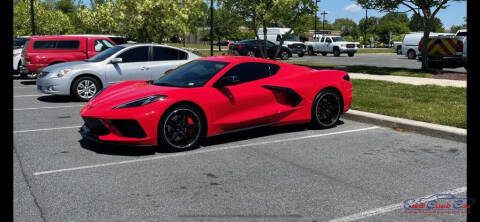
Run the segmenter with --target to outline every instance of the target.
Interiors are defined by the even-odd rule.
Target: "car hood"
[[[147,83],[147,81],[139,80],[137,81],[128,81],[112,85],[96,97],[87,103],[87,106],[94,106],[101,105],[106,108],[112,108],[119,105],[138,99],[154,95],[168,95],[175,91],[179,91],[185,88],[162,86],[158,86]]]
[[[81,69],[91,67],[95,65],[96,63],[81,61],[76,61],[72,62],[69,62],[59,63],[52,65],[49,66],[43,69],[42,71],[50,72],[54,71],[68,68],[71,69]]]

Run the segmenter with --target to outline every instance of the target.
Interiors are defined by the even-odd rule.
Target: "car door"
[[[230,76],[238,76],[239,82],[235,85],[228,86],[212,89],[212,98],[211,107],[214,125],[222,131],[224,131],[251,126],[259,125],[275,121],[275,117],[279,111],[275,109],[276,99],[274,93],[263,86],[270,84],[271,73],[268,64],[256,62],[248,62],[239,64],[227,71],[220,79]]]
[[[151,79],[157,79],[164,75],[165,72],[171,69],[174,69],[183,64],[189,61],[187,53],[173,48],[157,46],[153,46],[151,50],[152,57],[151,61],[149,61],[147,65],[149,69]]]
[[[332,52],[333,50],[332,44],[332,40],[331,37],[325,37],[325,43],[323,45],[324,49],[321,51],[328,52]]]
[[[106,77],[108,83],[112,84],[128,80],[147,80],[151,79],[151,75],[148,69],[149,58],[148,56],[149,46],[141,46],[137,47],[132,47],[122,52],[114,58],[122,58],[122,62],[117,63],[113,63],[107,64]]]

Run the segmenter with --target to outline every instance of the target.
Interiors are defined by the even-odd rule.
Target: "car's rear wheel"
[[[349,57],[353,57],[354,55],[354,53],[350,53],[349,51],[348,55]]]
[[[94,78],[89,76],[84,76],[75,80],[71,88],[71,95],[77,99],[81,101],[87,101],[91,99],[100,89],[100,84],[97,79]]]
[[[325,52],[320,53],[323,55],[321,56],[326,56],[328,54]]]
[[[312,108],[312,123],[315,127],[322,128],[326,128],[333,127],[338,121],[343,110],[343,103],[341,97],[337,92],[333,90],[327,89],[328,90],[321,91],[316,97],[313,103]]]
[[[160,147],[170,151],[183,151],[192,149],[197,147],[200,141],[205,135],[206,130],[205,123],[200,111],[195,107],[188,105],[180,105],[168,109],[161,118],[158,128],[158,143]]]
[[[313,51],[313,47],[311,47],[308,49],[308,53],[310,56],[314,56],[315,54],[314,49]]]
[[[415,59],[416,58],[416,54],[414,50],[411,50],[407,52],[407,55],[408,59]]]

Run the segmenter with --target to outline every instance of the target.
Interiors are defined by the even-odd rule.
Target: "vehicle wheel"
[[[71,95],[77,99],[81,101],[87,101],[91,99],[100,89],[100,83],[94,78],[87,76],[83,76],[85,77],[81,77],[74,81],[71,88]]]
[[[399,55],[401,54],[401,47],[397,47],[396,54]]]
[[[255,53],[254,52],[250,50],[250,51],[247,52],[247,56],[254,57],[255,57]]]
[[[308,51],[308,53],[310,56],[314,56],[315,54],[315,53],[312,47],[310,47]]]
[[[199,110],[193,106],[187,105],[179,105],[168,109],[163,115],[159,123],[158,130],[158,143],[160,147],[172,151],[183,151],[192,149],[197,147],[201,139],[205,137],[206,129],[206,124]]]
[[[316,97],[313,103],[312,108],[312,123],[315,127],[322,128],[328,128],[334,126],[338,121],[343,110],[343,102],[340,95],[336,91],[330,90],[326,90],[320,92]]]
[[[280,55],[280,58],[283,60],[288,60],[289,59],[289,55],[287,51],[282,51]]]
[[[35,79],[37,77],[37,73],[21,73],[20,76],[21,78],[26,79]]]
[[[354,55],[354,53],[348,53],[348,54],[349,57],[353,57]]]
[[[303,57],[304,55],[303,51],[302,53],[299,53],[298,55],[299,57]]]
[[[340,50],[337,48],[336,47],[333,51],[334,56],[336,57],[340,56]]]
[[[320,53],[323,55],[321,56],[326,56],[328,54],[325,52]]]
[[[407,55],[408,59],[415,59],[416,58],[416,54],[414,50],[411,50],[407,52]]]

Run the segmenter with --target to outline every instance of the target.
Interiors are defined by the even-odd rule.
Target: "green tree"
[[[335,30],[340,30],[341,32],[341,36],[349,36],[354,40],[358,39],[359,35],[358,28],[357,24],[352,20],[347,18],[337,18],[332,25],[333,26]]]
[[[410,30],[415,32],[422,31],[424,30],[423,23],[423,18],[420,16],[416,14],[413,14],[410,21],[409,26]],[[443,24],[440,19],[435,17],[431,22],[431,31],[434,32],[444,32],[445,30],[443,26]]]
[[[47,4],[38,1],[34,1],[35,17],[35,27],[37,35],[53,35],[70,34],[73,32],[74,28],[68,16],[59,10],[51,11]],[[13,5],[13,36],[32,35],[31,29],[30,6],[30,0],[20,0]]]
[[[408,25],[410,21],[408,17],[405,13],[390,12],[385,15],[379,19],[379,24],[376,31],[379,38],[378,40],[382,43],[387,44],[391,43],[389,41],[394,39],[396,36],[404,34],[410,31]],[[390,33],[392,38],[390,40]]]
[[[423,29],[424,35],[422,39],[423,45],[427,45],[429,35],[432,30],[432,28],[435,17],[440,10],[448,7],[447,3],[450,1],[466,1],[464,0],[357,0],[358,4],[365,8],[370,8],[388,12],[398,10],[400,6],[404,6],[418,16],[422,18],[421,24],[423,24]],[[422,56],[422,70],[428,70],[427,56]],[[427,53],[427,47],[423,47],[421,54],[426,55]]]

